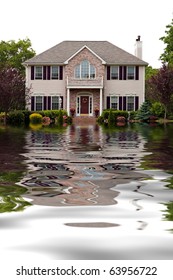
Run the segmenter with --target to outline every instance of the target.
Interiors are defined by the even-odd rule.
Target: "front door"
[[[88,114],[89,112],[89,96],[81,96],[80,100],[81,104],[80,103],[81,107],[81,114]]]

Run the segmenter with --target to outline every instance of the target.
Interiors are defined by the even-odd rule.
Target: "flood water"
[[[1,239],[0,244],[1,254],[6,258],[28,258],[72,260],[139,259],[164,259],[173,259],[173,124],[159,125],[137,124],[130,124],[124,127],[106,128],[98,126],[69,126],[63,129],[53,128],[32,129],[0,128],[0,233]],[[23,170],[19,182],[4,185],[1,179],[3,172],[9,173]]]

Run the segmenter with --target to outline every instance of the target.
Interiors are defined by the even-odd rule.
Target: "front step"
[[[77,116],[72,119],[72,123],[76,125],[95,125],[96,123],[97,118],[92,116]]]

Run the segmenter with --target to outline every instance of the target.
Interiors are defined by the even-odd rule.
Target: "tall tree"
[[[173,67],[170,65],[163,64],[161,68],[159,69],[158,73],[154,75],[147,81],[146,94],[146,98],[150,100],[159,102],[164,106],[165,112],[165,116],[164,116],[166,119],[167,113],[168,111],[171,103],[171,99],[173,95]]]
[[[173,18],[171,24],[167,25],[166,28],[165,32],[165,36],[161,37],[160,40],[163,41],[163,42],[166,46],[163,53],[161,54],[160,58],[163,63],[168,63],[172,65],[173,65]]]
[[[0,59],[1,63],[0,67],[2,68],[8,65],[9,66],[10,66],[17,69],[23,74],[25,73],[25,69],[22,63],[28,59],[33,57],[35,55],[35,51],[32,49],[31,42],[27,37],[26,39],[22,40],[18,40],[17,42],[13,40],[7,41],[8,42],[2,41],[0,43]]]
[[[145,69],[145,80],[151,79],[150,78],[150,77],[158,73],[158,69],[152,68],[152,66],[147,66]]]
[[[0,70],[0,110],[5,113],[5,123],[7,116],[8,112],[12,110],[23,109],[25,108],[25,104],[28,100],[26,99],[30,98],[30,90],[25,88],[25,80],[23,76],[18,69],[17,69],[10,67],[5,67],[1,69]]]

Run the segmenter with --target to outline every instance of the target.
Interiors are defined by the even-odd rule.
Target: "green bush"
[[[62,124],[63,126],[63,114],[62,110],[60,110],[57,118],[57,124],[61,126]]]
[[[138,112],[136,111],[130,111],[129,116],[130,121],[131,120],[135,120]]]
[[[163,106],[160,102],[157,102],[153,103],[150,110],[152,115],[159,117],[164,117],[164,113],[165,111]]]
[[[108,125],[111,126],[115,124],[115,117],[113,112],[112,109],[110,109],[108,119]]]
[[[33,113],[28,117],[30,118],[30,122],[34,124],[40,124],[42,121],[43,116],[39,113]]]
[[[127,111],[117,110],[109,109],[107,109],[103,111],[101,116],[100,117],[99,116],[97,120],[99,124],[108,123],[111,125],[115,125],[116,122],[118,117],[124,117],[126,122],[128,119],[129,115]]]
[[[8,115],[7,123],[11,125],[20,125],[24,124],[25,119],[24,115],[22,111],[11,111],[13,112],[9,112]]]
[[[26,126],[28,126],[30,121],[30,115],[33,113],[31,111],[25,110],[23,111],[22,111],[24,115],[24,122]]]

